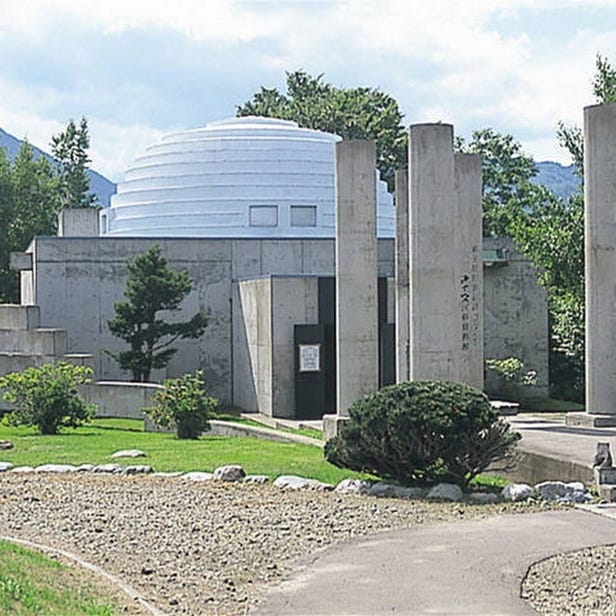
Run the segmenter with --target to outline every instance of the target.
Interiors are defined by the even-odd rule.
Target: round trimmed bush
[[[444,381],[415,381],[388,386],[354,403],[349,410],[350,420],[341,422],[338,436],[328,441],[325,447],[325,458],[335,466],[373,474],[383,479],[392,480],[402,484],[429,484],[441,481],[451,482],[465,487],[471,479],[495,462],[506,458],[520,438],[520,434],[510,431],[509,426],[500,419],[483,392],[463,384]]]

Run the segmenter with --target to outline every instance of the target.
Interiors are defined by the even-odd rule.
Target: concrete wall
[[[87,207],[85,208],[77,208],[65,209],[60,212],[58,216],[58,236],[75,237],[95,237],[99,235],[99,209],[95,207]]]
[[[140,409],[147,406],[152,406],[154,395],[163,388],[161,385],[146,383],[100,381],[79,386],[80,393],[86,402],[97,404],[96,417],[110,417],[144,419],[145,415]]]
[[[318,324],[318,279],[314,277],[267,277],[261,279],[241,281],[236,285],[236,295],[239,301],[234,310],[233,381],[233,396],[234,404],[246,410],[259,411],[269,416],[294,418],[295,398],[294,324]]]
[[[233,384],[234,404],[244,409],[252,411],[258,410],[271,417],[273,411],[272,378],[273,363],[272,352],[272,343],[273,342],[271,308],[272,302],[271,278],[264,278],[256,280],[241,281],[238,286],[239,304],[237,312],[238,319],[234,321],[234,375]]]
[[[528,370],[532,369],[537,371],[537,385],[528,391],[532,396],[545,397],[548,392],[548,336],[547,301],[545,289],[538,285],[535,272],[530,262],[516,251],[512,241],[506,238],[484,238],[484,249],[505,249],[508,259],[507,264],[484,267],[484,354],[486,359],[490,358],[503,359],[509,357],[515,357],[522,360]],[[493,392],[498,389],[498,382],[487,372],[486,391]]]
[[[187,341],[177,344],[180,350],[167,369],[152,376],[158,381],[200,368],[204,370],[209,392],[225,403],[233,403],[248,409],[255,409],[255,385],[244,376],[251,373],[242,357],[246,343],[241,334],[244,325],[238,317],[241,299],[237,288],[239,280],[269,275],[297,275],[334,276],[334,240],[234,240],[162,239],[158,241],[172,267],[187,270],[195,282],[193,290],[183,306],[182,315],[187,317],[199,308],[210,313],[210,323],[201,341]],[[40,305],[40,328],[66,328],[68,349],[73,353],[92,353],[91,363],[97,379],[120,380],[129,378],[103,350],[123,348],[121,342],[109,334],[105,323],[114,316],[113,302],[122,299],[126,278],[126,259],[145,251],[153,241],[146,239],[116,238],[36,238],[32,244],[33,270],[20,273],[32,277],[32,302]],[[537,286],[531,265],[513,251],[507,267],[485,269],[485,357],[518,356],[529,366],[538,370],[541,383],[547,383],[547,321],[544,290]],[[393,277],[394,265],[394,240],[379,240],[378,263],[379,276]],[[486,240],[486,247],[509,244],[501,240]],[[31,316],[39,309],[32,307]]]

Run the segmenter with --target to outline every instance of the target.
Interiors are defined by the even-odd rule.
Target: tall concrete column
[[[456,381],[461,379],[461,348],[460,287],[458,277],[460,257],[457,237],[464,222],[457,214],[458,207],[455,192],[453,141],[453,126],[446,124],[417,124],[410,127],[409,162],[410,201],[409,207],[410,321],[410,379],[438,379]]]
[[[378,389],[378,313],[376,214],[376,150],[374,142],[355,140],[336,143],[336,314],[337,356],[337,412],[339,416],[348,416],[348,408],[353,402]]]
[[[568,414],[567,423],[577,425],[616,426],[616,104],[605,104],[584,108],[585,253],[586,317],[586,414]]]
[[[395,253],[395,314],[396,358],[396,383],[404,382],[409,380],[409,246],[409,219],[408,196],[408,170],[397,170],[395,176],[396,228]]]
[[[458,276],[460,301],[459,306],[461,325],[459,347],[461,352],[459,377],[460,381],[482,390],[484,386],[483,315],[482,218],[482,169],[480,156],[469,154],[454,154],[455,174],[455,185],[457,200],[457,230],[456,237],[459,253],[459,267]]]

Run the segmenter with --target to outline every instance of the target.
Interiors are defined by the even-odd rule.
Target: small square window
[[[263,227],[273,227],[278,225],[278,207],[274,205],[270,206],[250,206],[249,211],[249,222],[250,226]]]
[[[317,223],[317,210],[316,206],[291,206],[291,226],[298,227],[315,227]]]

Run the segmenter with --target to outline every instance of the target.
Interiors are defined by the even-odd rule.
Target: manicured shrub
[[[76,427],[90,420],[94,413],[95,405],[87,404],[78,393],[78,385],[90,382],[91,368],[62,363],[39,366],[28,368],[21,372],[12,373],[0,378],[0,389],[6,390],[2,397],[16,407],[6,415],[8,422],[14,425],[23,425],[36,426],[41,434],[51,435],[57,433],[60,427]]]
[[[208,420],[218,404],[217,400],[207,395],[202,378],[202,371],[197,371],[193,374],[187,374],[179,378],[166,379],[163,384],[165,388],[157,392],[154,397],[154,406],[141,409],[157,424],[162,427],[175,426],[177,437],[181,439],[195,439],[210,428]]]
[[[369,473],[404,484],[428,484],[444,480],[465,487],[471,479],[498,460],[503,460],[512,450],[520,435],[510,431],[509,426],[500,420],[485,395],[481,391],[462,384],[442,381],[415,381],[388,386],[354,403],[349,410],[350,420],[341,423],[339,435],[326,443],[325,454],[327,460],[339,467]]]

